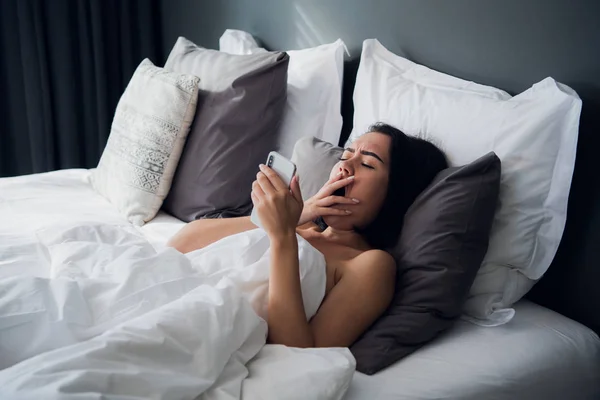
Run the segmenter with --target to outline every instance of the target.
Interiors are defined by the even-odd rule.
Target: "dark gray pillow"
[[[394,299],[389,310],[350,348],[357,361],[357,370],[367,374],[373,374],[392,364],[416,350],[450,327],[462,312],[462,308],[474,279],[487,251],[490,231],[498,199],[501,168],[500,160],[493,152],[465,166],[446,169],[437,175],[434,181],[415,201],[406,213],[400,239],[396,246],[388,251],[397,259],[398,275]]]
[[[252,206],[250,195],[252,183],[258,170],[258,164],[265,161],[269,151],[275,148],[286,100],[288,55],[282,52],[272,52],[250,55],[233,55],[200,47],[180,36],[171,52],[165,65],[165,69],[200,77],[197,111],[169,193],[162,208],[185,222],[201,218],[232,217],[249,214]]]
[[[463,304],[487,250],[490,231],[498,199],[501,169],[501,162],[493,152],[465,166],[449,168],[439,173],[432,183],[415,201],[405,215],[401,236],[396,246],[387,250],[395,257],[398,267],[397,281],[394,298],[389,308],[350,348],[356,359],[358,371],[371,375],[392,364],[416,350],[450,327],[461,314]],[[324,183],[341,149],[331,145],[303,139],[296,146],[294,153],[298,171],[304,171],[299,180],[312,192],[313,188]],[[314,159],[327,161],[320,164],[313,163]]]

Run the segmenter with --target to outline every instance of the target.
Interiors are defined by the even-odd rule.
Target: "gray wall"
[[[496,86],[513,93],[520,92],[548,75],[573,87],[583,99],[583,107],[577,164],[571,196],[567,228],[554,265],[530,295],[533,299],[600,330],[600,249],[600,191],[596,155],[600,150],[600,1],[566,0],[371,0],[162,0],[163,51],[167,56],[178,35],[183,35],[203,46],[217,48],[219,37],[226,28],[242,29],[252,33],[271,49],[295,49],[329,42],[341,37],[348,46],[350,54],[346,70],[344,99],[345,134],[349,133],[352,112],[351,95],[362,39],[375,37],[391,50],[424,65],[465,79]]]

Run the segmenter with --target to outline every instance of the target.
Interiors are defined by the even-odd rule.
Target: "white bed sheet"
[[[523,299],[516,307],[516,317],[508,325],[492,328],[485,328],[461,321],[448,333],[391,367],[373,376],[356,373],[344,400],[381,399],[512,399],[600,399],[600,338],[588,328],[559,314]],[[0,180],[0,277],[23,275],[48,277],[49,269],[34,231],[54,223],[93,222],[131,227],[125,218],[118,213],[112,205],[94,192],[89,183],[90,170],[66,170]],[[181,221],[162,212],[156,218],[138,229],[154,247],[160,247],[185,224]]]
[[[111,398],[148,398],[148,393],[157,398],[181,398],[202,393],[201,399],[309,399],[340,400],[347,389],[354,372],[355,362],[348,349],[295,349],[264,344],[266,324],[260,318],[259,295],[265,292],[259,283],[268,275],[268,249],[258,229],[241,235],[255,238],[255,252],[245,250],[243,257],[223,258],[218,251],[228,252],[223,242],[186,256],[167,250],[153,251],[148,242],[159,249],[184,223],[163,213],[143,227],[135,228],[108,202],[91,188],[89,170],[66,170],[0,180],[0,274],[2,307],[0,357],[8,367],[0,367],[0,398],[14,398],[17,392],[24,398],[97,398],[101,393]],[[304,274],[304,281],[311,280],[313,288],[324,287],[322,256],[307,246],[301,253],[321,278],[313,281]],[[316,311],[320,299],[314,292],[306,295],[314,304],[306,309]],[[261,256],[249,269],[245,263],[252,254]],[[95,312],[94,304],[102,309],[119,308],[117,312]],[[12,359],[2,359],[3,349],[11,349]],[[235,275],[234,260],[242,262],[239,274]],[[228,242],[233,245],[243,245],[236,236]],[[27,340],[28,333],[40,336],[40,340]],[[148,273],[150,268],[163,268],[156,273]],[[115,296],[124,296],[128,301],[115,300]],[[245,289],[254,291],[243,299]],[[200,317],[189,320],[189,312]],[[187,285],[199,285],[186,292]],[[175,380],[168,375],[179,371]],[[144,314],[130,318],[132,312]],[[143,298],[146,289],[153,292]]]
[[[477,326],[462,320],[448,333],[387,369],[373,376],[356,373],[344,400],[376,399],[381,400],[398,399],[525,400],[539,399],[550,400],[600,399],[600,341],[597,335],[588,328],[557,313],[524,299],[516,305],[516,316],[509,324],[491,328]]]
[[[0,179],[0,278],[19,275],[49,277],[49,268],[35,231],[59,224],[68,225],[73,222],[84,223],[102,223],[117,226],[132,227],[125,217],[118,212],[114,206],[92,189],[90,182],[91,169],[71,169],[39,174]],[[164,246],[169,237],[176,233],[185,223],[161,211],[152,221],[137,229],[157,248]]]

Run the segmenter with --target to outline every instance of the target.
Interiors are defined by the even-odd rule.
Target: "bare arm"
[[[283,344],[296,347],[313,347],[313,342],[311,329],[307,321],[302,296],[299,273],[298,245],[295,233],[271,240],[271,259],[269,285],[268,312],[269,339],[271,343]]]
[[[281,243],[281,250],[272,252],[272,265],[269,290],[269,340],[274,343],[297,347],[349,347],[385,310],[393,298],[396,268],[393,258],[383,251],[374,250],[363,253],[354,260],[343,277],[331,291],[310,323],[306,319],[301,296],[298,266],[297,248]]]
[[[168,241],[167,246],[173,247],[179,251],[185,253],[205,247],[225,237],[257,228],[250,220],[250,217],[237,217],[239,218],[209,219],[205,219],[193,221],[187,224],[176,234]]]
[[[319,310],[310,323],[316,347],[349,347],[380,317],[390,304],[394,294],[396,271],[396,265],[392,256],[382,250],[373,250],[363,253],[354,259],[343,276],[330,292],[322,304]]]

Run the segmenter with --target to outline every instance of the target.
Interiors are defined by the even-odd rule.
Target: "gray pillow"
[[[296,142],[291,159],[296,165],[299,179],[302,196],[305,201],[316,194],[328,180],[331,170],[343,153],[343,149],[328,142],[323,141],[314,137],[303,137]]]
[[[252,207],[250,195],[252,183],[258,170],[258,164],[265,161],[268,153],[275,148],[286,99],[288,55],[282,52],[273,52],[250,55],[233,55],[200,47],[180,36],[168,58],[164,68],[180,73],[191,74],[200,77],[197,111],[169,193],[162,208],[185,222],[201,218],[231,217],[248,215]]]
[[[386,250],[395,257],[398,268],[395,296],[389,308],[350,348],[357,361],[357,370],[366,374],[373,374],[405,357],[433,339],[440,333],[448,329],[460,315],[471,285],[487,251],[490,231],[498,199],[501,170],[500,159],[492,152],[467,165],[443,170],[434,180],[416,199],[405,215],[401,235],[394,247]],[[301,190],[305,188],[307,198],[314,195],[326,180],[342,149],[318,140],[301,139],[294,149],[294,159],[300,175]]]

